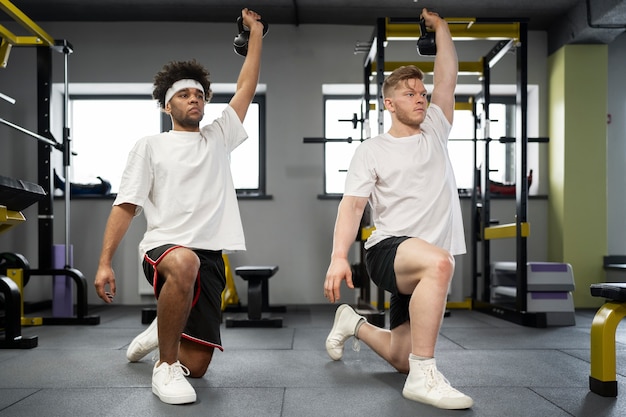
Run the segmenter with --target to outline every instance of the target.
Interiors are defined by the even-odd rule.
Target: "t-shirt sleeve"
[[[119,190],[113,205],[119,205],[125,203],[130,203],[137,206],[135,215],[140,214],[143,206],[148,197],[148,193],[150,189],[150,184],[152,180],[149,165],[149,160],[150,156],[148,151],[147,140],[144,139],[137,142],[129,153],[126,165],[122,175]]]
[[[214,120],[214,122],[202,128],[204,130],[208,130],[207,135],[209,137],[214,137],[214,135],[222,135],[227,152],[231,152],[247,139],[248,135],[244,127],[237,114],[231,106],[227,104],[221,116]]]
[[[350,164],[346,178],[345,184],[344,195],[348,195],[358,197],[369,197],[374,188],[376,177],[373,160],[369,155],[368,147],[363,142],[356,150]]]
[[[442,143],[446,144],[452,127],[439,106],[431,103],[428,108],[426,118],[421,127],[424,132],[437,138]]]

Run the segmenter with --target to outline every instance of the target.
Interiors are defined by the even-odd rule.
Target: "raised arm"
[[[263,24],[260,22],[261,16],[255,12],[248,9],[242,9],[243,24],[250,29],[250,34],[248,42],[248,51],[241,69],[237,82],[237,89],[229,104],[235,111],[239,117],[239,119],[243,122],[249,106],[255,94],[259,78],[260,71],[263,33]]]
[[[434,65],[434,72],[433,81],[434,85],[431,97],[431,102],[437,105],[441,108],[449,122],[452,123],[453,119],[455,98],[454,94],[457,82],[458,70],[458,60],[456,51],[447,22],[440,17],[437,13],[431,12],[424,8],[422,14],[427,27],[435,31],[435,40],[437,48]]]

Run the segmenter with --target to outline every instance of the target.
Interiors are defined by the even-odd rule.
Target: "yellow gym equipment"
[[[589,378],[589,387],[592,392],[605,397],[616,397],[618,393],[618,388],[616,374],[616,342],[615,338],[617,326],[626,315],[626,283],[601,283],[591,285],[590,290],[592,296],[607,298],[607,302],[597,311],[592,322],[590,338],[591,345],[590,354],[591,370]]]
[[[27,261],[21,255],[9,254],[0,254],[0,269],[7,274],[0,273],[0,292],[2,296],[0,300],[4,306],[4,316],[0,325],[3,327],[4,338],[0,340],[0,348],[14,348],[27,349],[36,347],[38,343],[38,336],[26,337],[21,336],[21,325],[37,325],[42,324],[42,318],[34,318],[28,319],[24,317],[23,300],[22,296],[25,283],[24,271],[28,266]],[[16,180],[0,175],[0,234],[27,220],[22,211],[44,197],[45,193],[41,187],[36,184]]]
[[[228,255],[224,254],[222,256],[224,261],[225,269],[226,285],[224,290],[222,293],[222,311],[226,310],[227,307],[234,306],[240,307],[240,301],[238,296]]]

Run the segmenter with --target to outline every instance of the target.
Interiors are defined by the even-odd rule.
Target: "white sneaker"
[[[140,360],[158,347],[158,337],[157,318],[155,318],[148,328],[133,339],[128,348],[126,353],[127,359],[131,362],[136,362]]]
[[[189,370],[178,361],[172,364],[164,363],[157,363],[153,369],[152,384],[152,392],[159,397],[162,402],[169,404],[182,404],[191,403],[196,401],[196,394],[194,389],[185,377],[189,375]]]
[[[410,371],[406,381],[402,392],[403,396],[407,399],[432,405],[438,408],[445,409],[465,409],[470,408],[473,404],[473,400],[468,396],[453,388],[445,377],[436,369],[435,358],[427,360],[423,360],[409,359]]]
[[[345,341],[350,337],[355,335],[358,324],[362,321],[366,321],[365,317],[358,315],[348,304],[343,304],[337,308],[333,326],[326,340],[326,349],[328,354],[333,360],[337,360],[341,359],[343,355],[344,345]]]

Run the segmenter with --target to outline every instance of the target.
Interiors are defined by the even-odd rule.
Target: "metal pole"
[[[483,70],[483,117],[482,124],[484,147],[484,158],[481,171],[481,188],[482,196],[481,219],[482,259],[483,289],[482,301],[491,302],[491,271],[490,240],[484,238],[483,233],[486,228],[490,227],[491,223],[491,198],[489,186],[490,164],[490,145],[491,141],[490,132],[491,77],[491,69],[486,58]]]
[[[527,222],[528,191],[527,172],[527,150],[528,146],[527,125],[527,67],[528,63],[527,40],[527,22],[520,22],[520,44],[517,50],[517,77],[516,110],[516,164],[517,168],[516,191],[516,248],[517,268],[516,272],[517,280],[517,298],[516,303],[518,311],[527,312],[527,274],[527,238],[522,235],[521,224]]]
[[[65,205],[65,268],[71,268],[70,237],[70,201],[71,187],[70,174],[71,152],[71,141],[69,129],[69,102],[68,79],[68,65],[70,49],[65,44],[63,48],[64,58],[64,100],[63,109],[64,117],[63,140],[64,177],[65,179],[64,189]]]
[[[38,203],[38,238],[39,268],[52,268],[53,228],[53,190],[51,162],[51,151],[50,144],[38,141],[38,182],[43,188],[47,196]],[[49,135],[50,120],[49,119],[52,76],[51,72],[52,62],[51,47],[37,47],[37,97],[38,135],[45,137]]]

